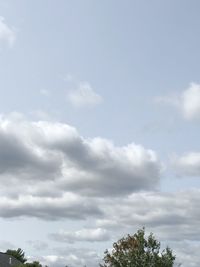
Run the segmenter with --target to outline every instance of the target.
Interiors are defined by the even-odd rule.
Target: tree
[[[124,237],[113,244],[113,248],[111,252],[107,250],[105,251],[105,255],[103,259],[104,264],[100,264],[101,267],[171,267],[174,265],[175,257],[172,252],[172,250],[168,247],[161,252],[160,251],[160,242],[157,241],[152,233],[145,239],[145,232],[144,228],[139,230],[133,236],[129,235],[126,237]]]
[[[25,258],[25,252],[20,248],[16,249],[18,250],[14,250],[8,249],[6,252],[7,254],[12,256],[19,260],[20,262],[24,263],[28,260]]]
[[[38,261],[35,261],[31,262],[27,262],[23,264],[18,265],[15,267],[42,267],[42,264]]]
[[[39,263],[41,262],[35,261],[34,261],[30,263],[26,263],[25,266],[26,267],[26,266],[29,267],[41,267],[43,266]]]

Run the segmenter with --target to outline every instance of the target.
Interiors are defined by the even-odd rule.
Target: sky
[[[97,267],[103,257],[104,250],[112,248],[113,242],[128,234],[133,234],[144,226],[147,233],[153,232],[157,239],[161,241],[163,247],[170,246],[176,255],[176,266],[181,262],[183,267],[199,267],[200,253],[200,144],[199,140],[200,120],[200,2],[196,0],[189,1],[183,0],[153,1],[137,0],[83,0],[42,0],[0,0],[0,252],[9,249],[23,248],[29,260],[38,260],[43,264],[52,267],[68,266],[73,267],[85,266],[90,267]]]

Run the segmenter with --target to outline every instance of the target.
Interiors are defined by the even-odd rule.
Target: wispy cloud
[[[189,120],[197,118],[200,118],[200,84],[195,83],[191,83],[188,88],[178,95],[164,96],[159,96],[155,98],[155,102],[159,103],[160,104],[164,104],[168,105],[173,106],[179,110],[182,114],[184,118]]]
[[[161,104],[170,105],[175,107],[179,107],[180,103],[179,97],[176,95],[172,95],[170,96],[159,96],[154,98],[156,99],[154,99],[156,103]]]
[[[6,24],[4,17],[0,16],[0,42],[3,43],[3,42],[6,43],[11,47],[12,47],[16,39],[16,33],[14,29]]]
[[[41,89],[40,92],[41,95],[48,96],[50,95],[50,91],[46,89]]]
[[[78,108],[89,107],[93,107],[101,103],[103,99],[102,98],[99,94],[96,93],[88,82],[81,82],[78,88],[70,91],[68,92],[67,96],[72,105]]]

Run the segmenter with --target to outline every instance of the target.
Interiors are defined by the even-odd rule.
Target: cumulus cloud
[[[102,98],[99,94],[96,93],[88,82],[82,82],[81,84],[80,82],[78,89],[73,90],[69,91],[68,95],[67,96],[72,105],[78,108],[89,107],[93,107],[101,103],[103,99]]]
[[[13,28],[12,28],[6,24],[4,17],[0,16],[0,40],[1,44],[2,42],[7,44],[11,47],[12,47],[16,39],[16,34]]]
[[[195,176],[199,177],[200,175],[200,152],[190,152],[183,155],[184,156],[177,157],[173,157],[172,161],[172,165],[174,168],[177,174],[183,176]]]
[[[164,96],[156,97],[155,101],[158,103],[164,104],[171,105],[175,107],[181,112],[184,117],[185,118],[189,120],[197,118],[200,118],[200,84],[192,83],[191,83],[188,88],[181,93],[182,94],[171,96]]]
[[[16,114],[9,116],[0,116],[0,192],[1,196],[0,203],[0,217],[33,216],[49,220],[67,217],[83,219],[90,215],[100,216],[103,212],[98,207],[94,201],[90,201],[87,196],[104,197],[124,195],[141,190],[147,190],[156,188],[159,182],[161,166],[156,154],[154,151],[146,149],[139,145],[132,144],[122,147],[115,146],[111,141],[100,138],[87,139],[82,137],[75,128],[63,123],[40,121],[33,122],[25,120],[20,114]]]
[[[71,231],[65,231],[61,230],[57,233],[53,233],[49,235],[50,238],[56,241],[60,242],[69,243],[73,243],[77,241],[81,241],[95,242],[106,241],[110,239],[110,237],[107,230],[100,228],[89,228],[90,229],[86,228],[73,232]]]

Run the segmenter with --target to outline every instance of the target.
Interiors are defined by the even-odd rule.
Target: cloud
[[[152,231],[154,233],[162,240],[174,241],[189,240],[196,241],[200,240],[200,228],[199,224],[200,216],[199,208],[200,194],[200,190],[189,190],[187,191],[172,193],[145,192],[141,193],[135,193],[124,198],[112,199],[101,202],[100,208],[104,211],[104,217],[97,220],[97,226],[107,229],[114,230],[117,234],[122,233],[122,237],[126,233],[132,233],[143,226],[145,226],[148,231]]]
[[[0,16],[0,42],[2,43],[6,43],[11,47],[12,47],[16,39],[16,34],[13,28],[9,27],[5,22],[5,21],[4,17]]]
[[[189,152],[182,156],[178,157],[177,156],[173,157],[171,161],[172,163],[173,168],[175,169],[177,174],[183,176],[195,176],[199,177],[200,175],[200,152]]]
[[[192,120],[190,119],[200,118],[200,84],[195,83],[191,83],[189,87],[180,94],[179,95],[169,96],[164,96],[156,97],[155,100],[157,103],[170,105],[175,107],[181,112],[185,119]]]
[[[96,204],[96,201],[91,202],[89,198],[79,196],[71,193],[66,193],[62,196],[57,198],[49,197],[38,197],[29,195],[19,196],[16,200],[16,198],[12,199],[4,197],[0,197],[0,217],[3,218],[29,217],[34,217],[39,218],[45,220],[54,220],[66,218],[71,219],[81,220],[86,219],[91,216],[96,216],[98,217],[102,215],[102,212]]]
[[[200,115],[200,85],[198,84],[192,83],[189,88],[184,91],[181,97],[181,105],[184,116],[188,119],[192,119],[198,117],[199,119]]]
[[[181,263],[181,267],[199,267],[200,258],[199,253],[200,247],[200,243],[198,242],[191,242],[182,241],[178,242],[174,242],[174,245],[172,242],[172,249],[175,251],[177,260],[176,261],[177,263]]]
[[[110,237],[107,230],[101,228],[91,229],[86,228],[73,232],[65,231],[61,230],[57,233],[53,233],[49,235],[50,239],[60,242],[69,243],[73,243],[77,241],[85,242],[86,241],[91,242],[95,242],[106,241],[110,239]]]
[[[179,99],[177,96],[178,95],[174,95],[170,96],[159,96],[154,98],[156,99],[154,99],[156,103],[161,104],[170,105],[175,107],[179,107],[180,104]]]
[[[140,145],[130,144],[123,147],[116,147],[111,141],[100,138],[86,139],[80,136],[76,129],[66,124],[45,121],[33,122],[26,121],[22,119],[16,120],[11,118],[1,117],[0,122],[0,175],[8,177],[9,176],[18,179],[18,176],[26,181],[55,182],[60,189],[77,190],[90,195],[95,194],[125,194],[134,191],[153,188],[158,185],[160,173],[160,163],[155,152],[144,148]]]
[[[86,248],[82,248],[68,247],[65,249],[61,249],[61,253],[48,255],[39,258],[39,261],[44,265],[57,267],[61,266],[65,266],[67,265],[73,267],[81,266],[94,267],[98,267],[101,258],[97,252],[93,250]]]
[[[93,107],[101,103],[103,99],[102,98],[99,94],[96,93],[88,82],[83,82],[79,84],[79,88],[75,90],[71,90],[68,94],[67,96],[69,100],[74,107],[80,108],[89,107]]]
[[[130,144],[126,146],[120,147],[115,146],[111,141],[100,138],[87,139],[82,137],[75,128],[63,123],[42,121],[29,121],[19,114],[6,115],[1,115],[0,120],[0,217],[9,218],[23,216],[36,217],[48,220],[53,220],[61,218],[69,218],[84,219],[88,216],[102,216],[102,212],[95,200],[90,200],[91,197],[101,197],[120,196],[125,195],[142,190],[148,190],[156,188],[159,183],[161,167],[160,163],[155,152],[144,148],[140,145]]]
[[[8,241],[0,240],[0,249],[1,253],[3,251],[5,251],[6,253],[7,249],[16,249],[16,245],[15,245],[12,243]]]

